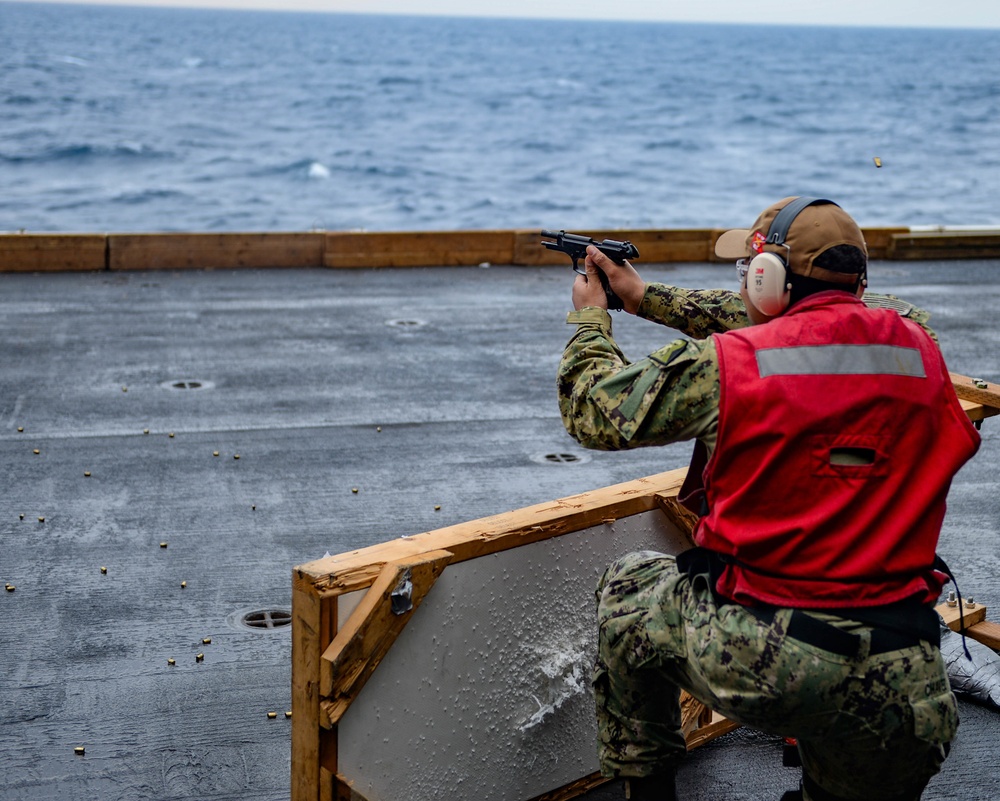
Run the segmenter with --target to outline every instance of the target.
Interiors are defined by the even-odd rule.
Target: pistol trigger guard
[[[581,270],[579,267],[579,258],[571,256],[573,263],[573,271],[578,274],[585,276],[587,274],[585,269]]]

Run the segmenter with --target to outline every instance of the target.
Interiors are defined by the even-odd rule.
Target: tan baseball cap
[[[750,229],[735,229],[723,233],[716,242],[715,252],[720,258],[731,259],[751,258],[759,252],[773,252],[785,260],[792,273],[831,283],[851,283],[857,280],[857,273],[849,274],[828,270],[814,264],[815,259],[831,247],[845,245],[856,247],[867,256],[867,249],[862,232],[853,219],[839,206],[829,200],[819,199],[801,209],[791,222],[783,244],[767,242],[772,224],[780,211],[798,198],[793,196],[785,198],[769,207],[760,215]]]

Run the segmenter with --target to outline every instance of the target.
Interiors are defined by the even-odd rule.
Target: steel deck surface
[[[292,567],[313,559],[687,465],[689,444],[620,453],[585,452],[564,433],[555,402],[555,370],[571,328],[565,325],[572,275],[568,268],[479,268],[98,273],[1,276],[0,464],[5,483],[0,503],[0,580],[17,588],[0,596],[0,799],[197,799],[279,801],[289,797],[290,629],[252,629],[240,622],[248,611],[290,609]],[[874,263],[870,284],[929,309],[951,371],[1000,381],[1000,262]],[[1000,612],[1000,478],[1000,420],[984,422],[982,450],[954,482],[940,549],[966,594]],[[797,784],[797,771],[783,767],[777,739],[742,729],[694,752],[680,770],[679,787],[685,800],[775,799]],[[963,700],[961,729],[946,767],[924,794],[928,801],[994,799],[1000,790],[997,713]],[[638,265],[645,278],[686,286],[736,286],[733,270],[719,265]],[[675,336],[670,330],[618,313],[615,334],[627,354],[639,358]],[[621,797],[602,787],[590,799]]]

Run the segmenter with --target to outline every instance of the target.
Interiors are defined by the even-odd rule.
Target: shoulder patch
[[[689,341],[682,339],[678,339],[649,355],[649,359],[657,364],[661,367],[666,367],[670,366],[682,358],[681,357],[688,353],[689,345]],[[698,354],[690,354],[692,358],[696,358]]]

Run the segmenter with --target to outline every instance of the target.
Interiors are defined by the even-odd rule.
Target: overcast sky
[[[1000,2],[996,0],[841,0],[755,0],[537,0],[154,0],[103,0],[113,4],[140,6],[170,5],[217,8],[261,9],[465,16],[731,22],[754,23],[925,27],[1000,28]],[[62,0],[92,4],[95,0]]]

